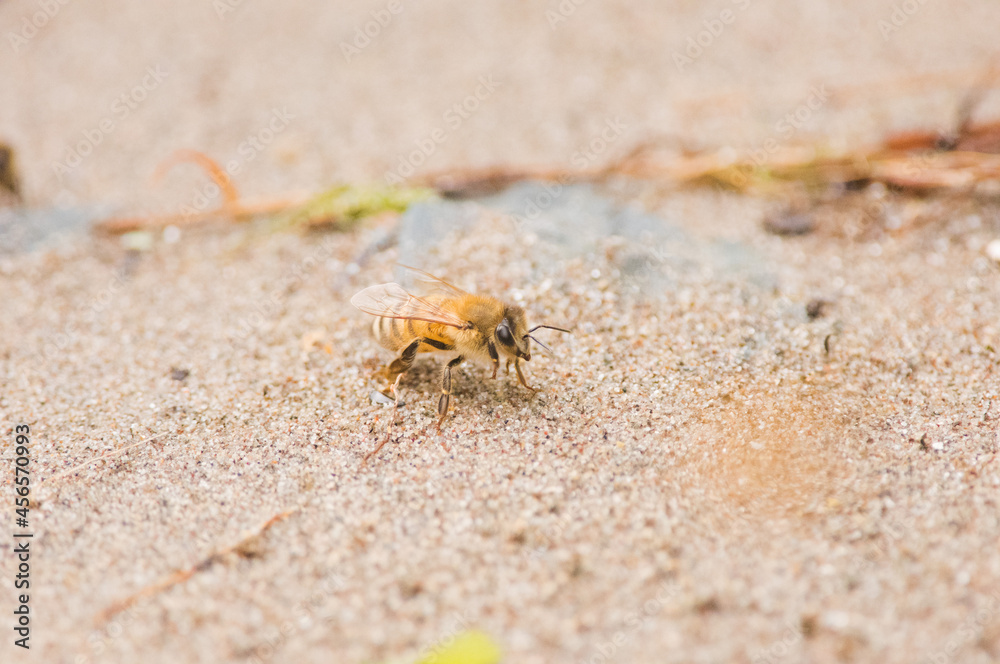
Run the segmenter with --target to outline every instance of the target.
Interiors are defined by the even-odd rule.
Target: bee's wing
[[[431,301],[410,294],[397,284],[389,283],[369,287],[354,295],[351,300],[352,305],[365,312],[379,317],[416,320],[445,325],[464,329],[470,327],[468,322]]]
[[[428,291],[437,291],[445,293],[450,297],[459,297],[468,295],[467,292],[425,271],[402,264],[397,265],[416,274],[420,282],[428,286]]]

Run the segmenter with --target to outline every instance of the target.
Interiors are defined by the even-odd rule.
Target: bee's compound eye
[[[514,346],[514,339],[506,322],[502,322],[496,329],[496,336],[501,343],[507,346]]]

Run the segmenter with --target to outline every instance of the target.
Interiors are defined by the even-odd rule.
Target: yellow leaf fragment
[[[497,644],[485,633],[478,631],[466,631],[449,640],[445,640],[430,650],[417,664],[498,664],[501,659],[501,652]]]

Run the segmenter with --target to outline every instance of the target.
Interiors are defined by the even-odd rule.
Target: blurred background
[[[730,148],[747,155],[769,138],[843,146],[866,145],[890,130],[953,126],[963,95],[985,75],[998,56],[996,3],[989,1],[923,2],[919,0],[866,2],[719,0],[712,2],[491,1],[270,3],[248,0],[113,2],[19,0],[0,2],[3,31],[0,84],[5,102],[0,113],[0,140],[14,148],[26,203],[41,207],[103,203],[122,210],[147,211],[187,204],[207,179],[192,166],[177,168],[154,184],[155,168],[179,148],[200,150],[228,168],[242,196],[266,196],[321,189],[334,183],[382,181],[392,172],[407,177],[456,168],[502,164],[564,167],[601,164],[649,138],[665,138],[681,148]],[[977,117],[1000,116],[996,95],[977,106]],[[610,122],[624,129],[605,143],[595,140]]]

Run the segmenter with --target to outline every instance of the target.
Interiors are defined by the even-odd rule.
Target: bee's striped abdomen
[[[385,317],[377,317],[373,322],[372,328],[374,337],[377,342],[384,347],[392,351],[397,351],[406,346],[412,338],[405,338],[404,330],[399,328],[403,328],[406,326],[400,325],[409,321]]]
[[[422,338],[427,343],[421,343],[418,352],[429,352],[437,350],[449,350],[453,347],[449,338],[436,332],[433,328],[437,327],[421,321],[383,317],[377,317],[373,322],[372,329],[375,340],[382,346],[390,351],[397,352],[405,348],[415,339]]]

